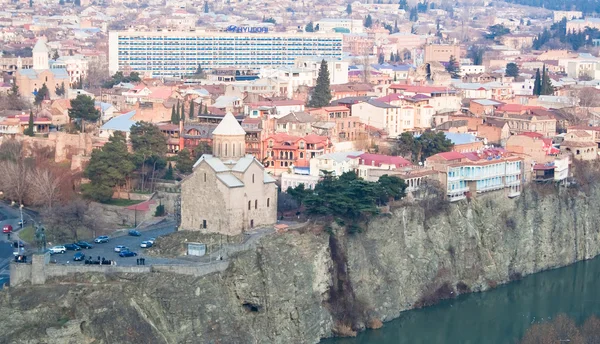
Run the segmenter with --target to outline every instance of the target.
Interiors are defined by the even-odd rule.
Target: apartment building
[[[431,167],[440,173],[440,181],[445,188],[448,200],[452,202],[476,196],[482,193],[503,190],[508,197],[515,197],[520,194],[524,180],[524,161],[523,157],[511,156],[502,149],[487,149],[482,151],[465,153],[453,152],[440,153],[427,158],[426,165]]]
[[[270,33],[268,29],[252,30],[258,28],[251,28],[245,32],[229,30],[233,32],[173,31],[151,31],[147,32],[129,31],[114,31],[109,33],[109,69],[111,74],[124,69],[150,73],[155,76],[166,76],[177,77],[191,74],[196,71],[199,65],[206,69],[230,67],[259,69],[264,66],[293,65],[298,57],[340,58],[342,54],[342,35],[322,33]]]

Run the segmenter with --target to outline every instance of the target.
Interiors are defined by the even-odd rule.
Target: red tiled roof
[[[555,166],[553,165],[549,166],[544,164],[535,164],[533,167],[534,170],[551,170],[555,169]]]
[[[519,134],[519,135],[525,136],[533,138],[542,138],[543,136],[542,134],[534,132],[524,132]]]
[[[384,102],[389,103],[392,101],[396,101],[404,98],[404,96],[400,94],[396,93],[393,93],[383,97],[377,98],[377,100]]]
[[[397,156],[392,156],[377,154],[364,153],[356,157],[362,160],[362,165],[375,166],[381,167],[384,164],[389,165],[393,165],[398,168],[411,165],[411,162],[401,157]]]
[[[321,109],[328,112],[343,111],[349,111],[349,108],[348,108],[344,106],[326,106],[328,107],[324,107]]]
[[[436,155],[446,160],[453,160],[465,158],[465,155],[461,154],[463,153],[455,152],[446,152],[442,153],[439,153]]]

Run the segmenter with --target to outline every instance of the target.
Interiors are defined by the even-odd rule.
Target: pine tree
[[[458,63],[456,59],[453,55],[451,55],[447,66],[446,67],[447,72],[450,74],[451,78],[458,78],[459,76],[459,67]]]
[[[353,14],[352,13],[352,7],[350,3],[349,2],[346,8],[346,13],[349,15]]]
[[[519,76],[519,68],[517,64],[512,62],[506,65],[505,75],[509,77],[513,77],[515,78]]]
[[[541,92],[541,86],[542,86],[541,82],[541,78],[539,69],[537,69],[536,72],[536,74],[534,82],[533,95],[537,95],[539,96]]]
[[[202,113],[203,109],[203,102],[201,101],[199,105],[198,114],[199,117]]]
[[[179,102],[178,100],[176,107],[175,120],[175,124],[178,124],[180,120],[180,109]]]
[[[552,95],[554,92],[554,88],[552,84],[552,82],[548,74],[548,72],[544,63],[541,82],[540,93],[542,95]]]
[[[28,128],[24,130],[24,135],[30,136],[34,136],[34,119],[32,110],[30,110]]]
[[[308,23],[305,27],[305,32],[314,32],[314,26],[312,21]]]
[[[204,114],[207,115],[209,114],[208,107],[206,103],[204,106]]]
[[[176,124],[179,122],[176,120],[176,116],[175,105],[173,105],[172,108],[171,116],[171,120],[170,120],[172,124]]]
[[[180,120],[183,121],[185,121],[185,102],[184,100],[181,104]]]
[[[398,33],[399,31],[398,22],[399,21],[395,20],[395,24],[394,26],[393,33]]]
[[[318,76],[316,85],[312,93],[308,106],[317,108],[320,107],[327,106],[330,102],[332,98],[330,87],[330,81],[327,63],[323,58],[321,65]]]
[[[364,21],[364,27],[367,28],[371,28],[373,23],[372,18],[370,14],[368,14]]]
[[[205,1],[204,8],[204,13],[209,13],[209,6],[207,1]]]
[[[193,119],[194,115],[194,102],[193,99],[190,103],[189,114],[189,119]]]

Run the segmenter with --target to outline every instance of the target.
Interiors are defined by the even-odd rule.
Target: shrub
[[[523,277],[521,273],[513,271],[509,273],[509,279],[511,282],[514,281],[518,281],[522,279]]]
[[[458,293],[461,294],[470,293],[471,291],[470,287],[466,284],[463,282],[461,281],[457,283],[456,288]]]
[[[414,308],[420,308],[425,307],[437,304],[441,300],[457,297],[450,283],[446,281],[436,289],[432,286],[426,290],[419,300],[415,303]]]
[[[154,216],[156,217],[160,217],[165,215],[165,206],[161,204],[156,208]]]

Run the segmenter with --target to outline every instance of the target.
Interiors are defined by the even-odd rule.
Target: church
[[[39,89],[41,89],[43,84],[46,84],[51,98],[56,98],[56,89],[64,85],[66,93],[70,88],[70,77],[65,68],[51,68],[49,56],[50,52],[47,47],[44,39],[40,38],[37,42],[32,51],[33,59],[33,69],[18,69],[15,75],[15,80],[16,84],[19,88],[19,92],[21,96],[27,99],[33,100]]]
[[[228,112],[213,132],[213,155],[203,154],[194,165],[192,174],[183,180],[181,186],[181,221],[180,230],[199,230],[230,235],[237,235],[256,227],[266,226],[275,224],[277,220],[277,199],[278,189],[274,178],[267,173],[259,160],[245,153],[245,139],[246,133],[232,113]]]

